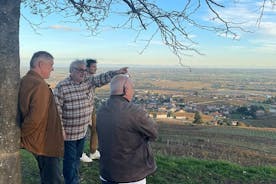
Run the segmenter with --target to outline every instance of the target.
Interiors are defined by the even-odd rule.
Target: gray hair
[[[76,68],[77,68],[81,65],[86,65],[86,62],[83,60],[77,60],[73,61],[70,65],[69,72],[72,73],[73,69]]]
[[[30,61],[30,68],[35,68],[35,67],[39,61],[44,60],[53,60],[54,58],[51,54],[45,51],[37,51],[39,52],[35,52],[32,57]]]
[[[119,74],[112,78],[111,82],[110,83],[110,94],[113,95],[125,95],[125,89],[129,83],[128,81],[130,80],[128,76],[127,75]]]

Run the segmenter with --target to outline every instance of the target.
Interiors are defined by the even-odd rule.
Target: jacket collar
[[[121,95],[110,95],[110,99],[118,99],[122,101],[125,101],[130,102],[128,100]]]
[[[32,70],[29,70],[27,74],[28,75],[30,75],[44,82],[48,85],[49,88],[51,86],[47,83],[46,82],[38,73]]]
[[[31,75],[44,81],[44,79],[36,72],[32,70],[29,70],[27,74],[30,75]]]

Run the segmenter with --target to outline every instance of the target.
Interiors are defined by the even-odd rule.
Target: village
[[[276,127],[275,123],[276,115],[276,99],[275,101],[276,92],[274,78],[274,73],[261,71],[249,70],[244,71],[201,69],[194,70],[192,73],[184,73],[179,69],[163,69],[157,68],[153,69],[143,68],[132,68],[131,75],[135,84],[135,94],[133,102],[141,105],[148,111],[149,115],[159,121],[172,121],[180,123],[193,123],[196,111],[199,113],[202,119],[202,124],[209,125],[247,126]],[[52,89],[62,79],[68,75],[68,68],[57,68],[48,82]],[[96,94],[100,102],[105,101],[109,95],[109,86],[107,85],[97,89]],[[108,68],[102,68],[101,70],[106,71],[111,70]],[[26,72],[26,67],[21,72]],[[253,125],[251,121],[256,121]],[[260,74],[264,77],[259,78]],[[247,77],[250,73],[250,79]],[[264,117],[268,117],[263,121]],[[230,72],[236,72],[233,74]]]
[[[172,120],[179,123],[193,123],[195,116],[196,112],[199,112],[202,119],[202,124],[211,125],[245,126],[245,123],[240,120],[244,120],[262,117],[266,115],[266,113],[271,113],[276,115],[276,106],[272,104],[273,105],[268,105],[269,109],[258,109],[254,112],[256,116],[244,115],[240,114],[239,118],[233,118],[233,114],[237,113],[238,108],[247,106],[250,110],[250,104],[256,102],[256,99],[261,100],[265,99],[264,97],[257,94],[243,95],[207,95],[201,96],[193,92],[189,94],[177,95],[158,93],[153,91],[145,90],[136,90],[133,102],[142,106],[146,109],[151,117],[157,120],[167,121]],[[102,102],[104,102],[108,97],[104,95],[97,99]]]

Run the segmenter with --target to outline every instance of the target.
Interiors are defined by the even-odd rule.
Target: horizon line
[[[157,65],[153,64],[149,65],[133,64],[127,64],[129,65],[123,64],[96,64],[100,67],[109,68],[113,66],[125,66],[137,68],[151,68],[162,69],[166,68],[171,69],[169,68],[176,69],[174,68],[182,69],[186,69],[190,70],[195,69],[265,69],[272,70],[276,69],[276,65],[275,67],[267,66],[254,66],[256,67],[248,66],[208,66],[209,65],[202,66],[196,65],[198,66],[186,66],[184,67],[180,65]],[[68,68],[69,66],[70,65],[62,64],[56,64],[55,63],[54,68]],[[30,66],[26,65],[20,65],[20,69],[23,68],[27,68]]]

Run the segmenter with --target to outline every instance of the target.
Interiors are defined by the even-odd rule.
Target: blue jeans
[[[85,138],[82,139],[74,141],[64,141],[64,151],[63,168],[63,172],[65,183],[66,184],[78,184],[79,182],[79,172],[80,162],[80,158],[82,155],[84,147]]]

